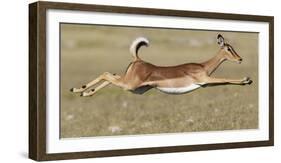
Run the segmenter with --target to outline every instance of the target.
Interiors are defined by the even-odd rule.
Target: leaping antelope
[[[152,88],[155,88],[165,93],[174,94],[180,94],[187,93],[204,86],[227,84],[233,84],[242,85],[251,84],[252,80],[248,77],[241,79],[235,79],[215,78],[210,76],[218,67],[223,61],[228,60],[233,61],[238,63],[242,63],[242,58],[237,54],[231,45],[225,43],[223,36],[219,34],[217,37],[217,42],[221,48],[214,57],[202,63],[188,63],[175,66],[166,66],[168,67],[157,66],[142,60],[138,55],[139,49],[143,46],[148,46],[149,42],[146,38],[140,37],[133,41],[130,48],[130,52],[133,54],[134,60],[129,65],[124,75],[122,76],[105,72],[97,78],[90,82],[80,88],[72,88],[71,91],[77,93],[81,93],[81,96],[91,96],[101,89],[111,84],[132,92],[138,94],[142,94]],[[88,91],[86,90],[102,81],[102,83],[95,88]]]

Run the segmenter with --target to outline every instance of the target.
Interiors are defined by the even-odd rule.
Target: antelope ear
[[[224,46],[225,45],[223,36],[220,34],[218,34],[217,38],[217,42],[220,46],[222,49]]]

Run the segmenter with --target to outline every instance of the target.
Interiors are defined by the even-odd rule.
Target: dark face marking
[[[242,59],[236,52],[231,45],[227,44],[225,44],[226,48],[226,49],[233,58],[234,59],[240,62],[242,61]]]
[[[232,47],[231,45],[227,44],[225,44],[226,47],[228,52],[229,52],[233,55],[237,54],[236,53]]]

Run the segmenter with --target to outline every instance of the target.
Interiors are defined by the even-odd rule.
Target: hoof
[[[253,83],[253,82],[250,78],[248,83],[249,85]]]
[[[244,84],[249,84],[249,85],[253,82],[249,77],[245,77],[243,83]]]
[[[70,92],[73,92],[74,90],[74,88],[72,88],[71,87]]]

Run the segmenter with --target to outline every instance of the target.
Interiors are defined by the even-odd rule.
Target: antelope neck
[[[201,64],[205,67],[205,68],[208,74],[209,75],[210,75],[217,69],[220,64],[226,60],[225,56],[224,58],[224,54],[223,50],[220,50],[216,55],[207,61]]]

